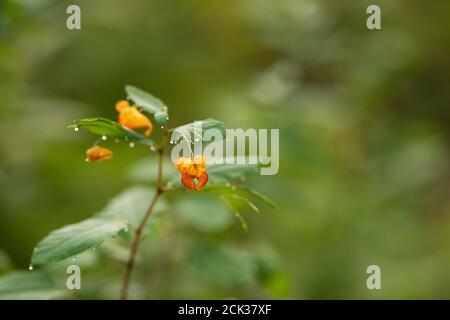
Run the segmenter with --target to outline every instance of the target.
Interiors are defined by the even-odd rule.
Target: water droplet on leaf
[[[104,135],[101,137],[103,141],[106,141],[107,140],[107,136],[105,135]]]
[[[76,132],[80,131],[79,130],[79,127],[75,127],[74,130]]]
[[[129,147],[132,148],[134,148],[135,145],[132,141],[130,144],[129,142]]]
[[[32,271],[33,270],[33,266],[31,263],[28,268],[28,270]]]

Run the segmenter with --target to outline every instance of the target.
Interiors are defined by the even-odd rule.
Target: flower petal
[[[116,105],[116,108],[119,112],[118,122],[123,126],[129,129],[134,130],[143,128],[147,129],[144,134],[146,136],[150,136],[153,130],[153,126],[149,118],[148,118],[143,114],[135,107],[125,106],[125,102],[123,103],[119,101]]]
[[[187,188],[191,190],[195,190],[195,186],[194,182],[193,177],[192,177],[188,174],[187,173],[183,173],[181,176],[181,181],[183,185]]]
[[[199,179],[198,177],[198,183],[196,187],[196,191],[199,191],[207,184],[208,180],[208,174],[205,172],[203,172],[200,177]]]

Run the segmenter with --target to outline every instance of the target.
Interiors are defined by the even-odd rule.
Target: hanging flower
[[[146,136],[150,136],[153,130],[153,126],[149,118],[148,118],[137,109],[136,106],[132,106],[125,100],[121,100],[116,103],[115,108],[119,113],[118,120],[119,124],[129,129],[134,130],[145,128],[146,130],[144,134]]]
[[[86,151],[87,159],[89,161],[101,161],[111,159],[113,154],[111,150],[98,146],[94,146]]]
[[[181,181],[184,186],[191,190],[199,191],[207,184],[208,180],[208,175],[206,171],[206,161],[204,155],[199,155],[192,158],[188,158],[182,157],[176,160],[175,165],[177,169],[181,174]]]

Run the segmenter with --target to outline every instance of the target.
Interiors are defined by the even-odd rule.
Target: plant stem
[[[136,229],[135,228],[134,237],[130,249],[130,253],[128,263],[127,263],[123,279],[121,293],[121,299],[125,301],[128,297],[128,292],[129,284],[132,272],[134,267],[135,261],[136,256],[142,232],[153,210],[160,195],[164,192],[163,185],[163,179],[162,174],[164,154],[164,146],[166,139],[164,138],[162,143],[158,150],[159,157],[158,172],[157,183],[157,187],[156,191],[146,212],[142,220]],[[165,137],[167,132],[165,131]]]

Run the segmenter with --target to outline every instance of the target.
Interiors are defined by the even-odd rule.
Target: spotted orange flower
[[[98,146],[94,146],[86,151],[87,159],[89,161],[101,161],[111,159],[113,154],[111,150]]]
[[[148,118],[138,110],[135,106],[130,106],[127,100],[121,100],[116,103],[115,108],[119,113],[118,120],[119,124],[129,129],[134,130],[145,128],[146,130],[144,134],[146,136],[150,136],[153,130],[153,126],[149,118]]]
[[[206,171],[206,161],[204,156],[199,155],[192,158],[188,158],[182,157],[176,160],[175,165],[177,169],[181,174],[181,181],[184,186],[191,190],[199,191],[207,184],[208,180],[208,175]]]

